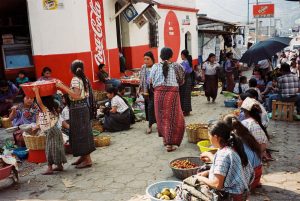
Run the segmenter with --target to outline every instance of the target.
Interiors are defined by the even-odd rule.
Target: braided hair
[[[88,90],[88,82],[86,77],[84,73],[84,65],[83,61],[79,60],[74,60],[71,65],[71,69],[72,73],[82,80],[84,87],[85,92],[89,91]]]
[[[161,52],[160,57],[163,61],[163,67],[162,65],[163,71],[163,73],[165,80],[168,76],[169,67],[168,60],[172,58],[173,54],[173,53],[172,49],[168,48],[169,47],[166,47],[162,48]]]

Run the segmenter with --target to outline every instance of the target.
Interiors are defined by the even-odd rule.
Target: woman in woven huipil
[[[150,78],[154,88],[154,95],[155,117],[156,115],[158,133],[160,137],[163,137],[163,142],[168,152],[176,150],[176,146],[180,146],[183,138],[184,133],[185,123],[182,109],[180,103],[179,86],[184,83],[184,72],[183,67],[179,64],[171,61],[173,55],[173,51],[169,48],[162,48],[160,57],[163,61],[157,65],[153,66],[151,71]]]
[[[140,76],[140,81],[139,92],[143,95],[145,102],[145,106],[146,120],[149,122],[147,131],[145,132],[149,135],[152,131],[152,126],[155,122],[156,123],[154,107],[154,90],[152,84],[150,84],[150,75],[153,65],[155,65],[155,60],[152,52],[149,51],[144,54],[144,62],[145,64],[141,67]]]
[[[70,143],[74,157],[78,157],[80,158],[75,162],[71,164],[76,166],[76,168],[86,168],[92,166],[92,161],[90,155],[95,149],[90,118],[90,112],[89,105],[91,105],[89,101],[89,91],[91,91],[89,81],[86,77],[84,73],[84,66],[83,62],[79,60],[74,60],[71,65],[71,70],[74,76],[71,81],[71,89],[62,84],[61,82],[57,81],[57,87],[68,93],[70,97],[71,103],[69,111],[70,119]]]
[[[181,57],[183,61],[181,64],[183,66],[185,73],[185,81],[183,85],[181,86],[180,87],[180,97],[181,107],[185,116],[188,116],[192,110],[191,101],[192,82],[191,75],[193,71],[192,66],[192,58],[188,51],[189,50],[183,50],[181,53]]]
[[[40,97],[39,91],[38,87],[33,87],[38,105],[40,107],[40,111],[38,115],[37,121],[37,125],[46,136],[46,148],[45,148],[48,165],[47,171],[43,175],[49,175],[53,174],[53,171],[63,171],[63,164],[67,162],[65,155],[62,133],[57,126],[58,116],[57,108],[58,110],[58,105],[55,101],[53,96]],[[53,165],[55,165],[58,167],[53,168]]]

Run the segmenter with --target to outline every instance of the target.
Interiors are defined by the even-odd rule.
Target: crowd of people
[[[153,124],[157,124],[158,135],[162,138],[166,151],[170,152],[174,151],[181,145],[185,130],[185,116],[189,115],[192,110],[191,101],[191,90],[196,79],[204,82],[205,95],[208,102],[215,103],[218,93],[218,81],[223,82],[222,91],[229,91],[238,95],[239,116],[228,115],[209,129],[209,137],[212,145],[219,149],[214,155],[209,152],[202,153],[200,157],[203,161],[212,163],[210,170],[199,173],[197,179],[211,188],[226,194],[228,200],[240,201],[246,199],[250,190],[259,186],[262,173],[262,163],[273,159],[268,149],[270,138],[267,129],[269,121],[268,112],[272,112],[272,100],[278,100],[295,102],[298,114],[300,112],[299,77],[300,59],[297,53],[287,59],[286,53],[279,57],[280,69],[273,68],[271,60],[264,60],[257,63],[254,68],[252,76],[249,80],[239,72],[239,62],[233,59],[232,53],[227,53],[225,61],[221,64],[216,62],[216,55],[211,54],[201,66],[199,75],[192,67],[192,60],[187,49],[181,52],[182,63],[172,61],[173,53],[172,49],[165,47],[160,52],[160,62],[156,62],[152,52],[145,52],[144,57],[144,64],[141,68],[138,93],[144,97],[146,118],[148,122],[146,133],[151,134]],[[35,99],[25,96],[22,104],[13,107],[13,100],[20,92],[19,85],[29,81],[24,72],[20,72],[16,81],[16,85],[9,81],[1,80],[0,85],[1,116],[8,115],[14,126],[35,123],[34,131],[38,129],[46,134],[46,151],[48,167],[44,174],[49,175],[56,171],[63,171],[63,164],[67,162],[64,151],[64,144],[62,133],[69,135],[69,140],[74,157],[80,157],[72,164],[79,168],[92,167],[92,160],[90,155],[95,149],[92,132],[91,121],[94,115],[93,91],[91,85],[84,72],[84,63],[79,60],[74,60],[71,65],[72,78],[70,87],[55,79],[51,75],[52,70],[48,67],[43,68],[41,80],[54,80],[58,89],[66,93],[59,99],[54,96],[40,97],[38,88],[34,86]],[[108,101],[102,109],[104,113],[104,130],[111,132],[128,130],[134,122],[134,115],[131,106],[124,97],[124,87],[119,80],[110,78],[104,70],[105,64],[100,64],[98,76],[101,82],[112,85],[106,89]],[[194,196],[189,193],[185,196]]]

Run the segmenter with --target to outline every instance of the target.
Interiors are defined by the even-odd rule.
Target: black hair
[[[251,88],[253,89],[248,89],[246,92],[246,93],[248,96],[248,97],[258,100],[259,93],[258,95],[258,93],[255,89]]]
[[[65,104],[68,106],[70,106],[71,102],[68,94],[63,94],[63,98],[65,99]]]
[[[101,68],[102,70],[105,65],[104,63],[100,63],[102,64],[99,64],[98,69],[100,70]]]
[[[245,153],[242,141],[239,136],[234,135],[233,130],[232,128],[228,126],[226,122],[222,121],[217,122],[211,129],[210,127],[210,134],[214,136],[215,135],[221,138],[220,142],[221,146],[228,146],[234,149],[238,154],[241,160],[242,164],[243,168],[244,167],[248,165],[248,159],[246,153]]]
[[[257,87],[257,80],[255,78],[251,78],[249,81],[249,87]]]
[[[122,84],[118,86],[118,92],[123,92],[121,91],[125,90],[125,86]]]
[[[168,76],[169,66],[168,61],[171,57],[172,59],[173,53],[172,49],[168,48],[169,47],[165,47],[163,48],[162,48],[161,52],[160,57],[163,61],[163,67],[162,65],[163,71],[163,73],[165,80]]]
[[[114,93],[112,94],[117,95],[118,91],[118,89],[114,87],[110,87],[106,90],[106,92],[111,94]]]
[[[227,54],[226,52],[226,57],[229,58],[234,54],[232,52],[228,52]]]
[[[245,92],[246,93],[241,93],[239,96],[242,101],[243,101],[248,97],[250,97],[249,93]]]
[[[183,54],[189,63],[190,67],[192,67],[193,66],[192,61],[192,57],[189,53],[189,51],[185,49],[186,50],[182,50],[181,53],[182,56]]]
[[[155,63],[155,59],[153,53],[150,51],[149,51],[144,54],[144,58],[146,56],[150,58],[151,58],[152,62]]]
[[[24,70],[20,70],[18,73],[19,76],[21,74],[26,75],[26,72]]]
[[[281,66],[280,71],[284,73],[290,73],[290,65],[286,63],[285,63],[281,64]]]
[[[247,77],[245,76],[241,76],[239,79],[239,94],[243,93],[242,92],[241,82],[242,84],[242,82],[247,80]]]
[[[0,87],[8,87],[9,85],[8,81],[4,79],[3,79],[1,80],[0,81]]]
[[[255,152],[258,157],[261,158],[261,150],[260,145],[254,137],[244,125],[240,122],[236,116],[232,115],[226,115],[224,118],[224,120],[231,129],[235,131],[235,134],[241,138],[242,142],[248,146],[253,152]]]
[[[45,97],[41,97],[42,102],[44,105],[52,114],[57,116],[58,115],[58,111],[59,105],[55,100],[56,99],[52,96],[43,96]]]
[[[50,67],[44,67],[42,71],[42,74],[41,74],[43,77],[46,72],[50,72],[51,74],[52,71]]]
[[[74,61],[73,61],[71,65],[71,69],[72,73],[82,80],[84,87],[85,92],[89,91],[88,90],[88,81],[84,73],[84,65],[82,61],[80,60],[76,60]]]
[[[208,61],[209,61],[211,57],[215,57],[217,56],[213,53],[210,53],[207,59],[205,60]]]
[[[259,105],[258,104],[254,104],[251,109],[252,110],[248,111],[244,109],[243,109],[245,113],[246,113],[258,123],[261,128],[264,132],[268,140],[270,140],[270,137],[268,133],[266,128],[264,127],[262,123],[261,116],[262,111]]]

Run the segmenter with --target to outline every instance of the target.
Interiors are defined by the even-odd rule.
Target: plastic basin
[[[161,199],[154,198],[157,193],[160,193],[163,188],[171,188],[175,189],[176,187],[177,186],[182,184],[182,182],[176,181],[162,181],[155,183],[148,186],[146,190],[146,194],[148,195],[151,201],[161,201]],[[176,199],[178,201],[182,201],[177,199]]]

